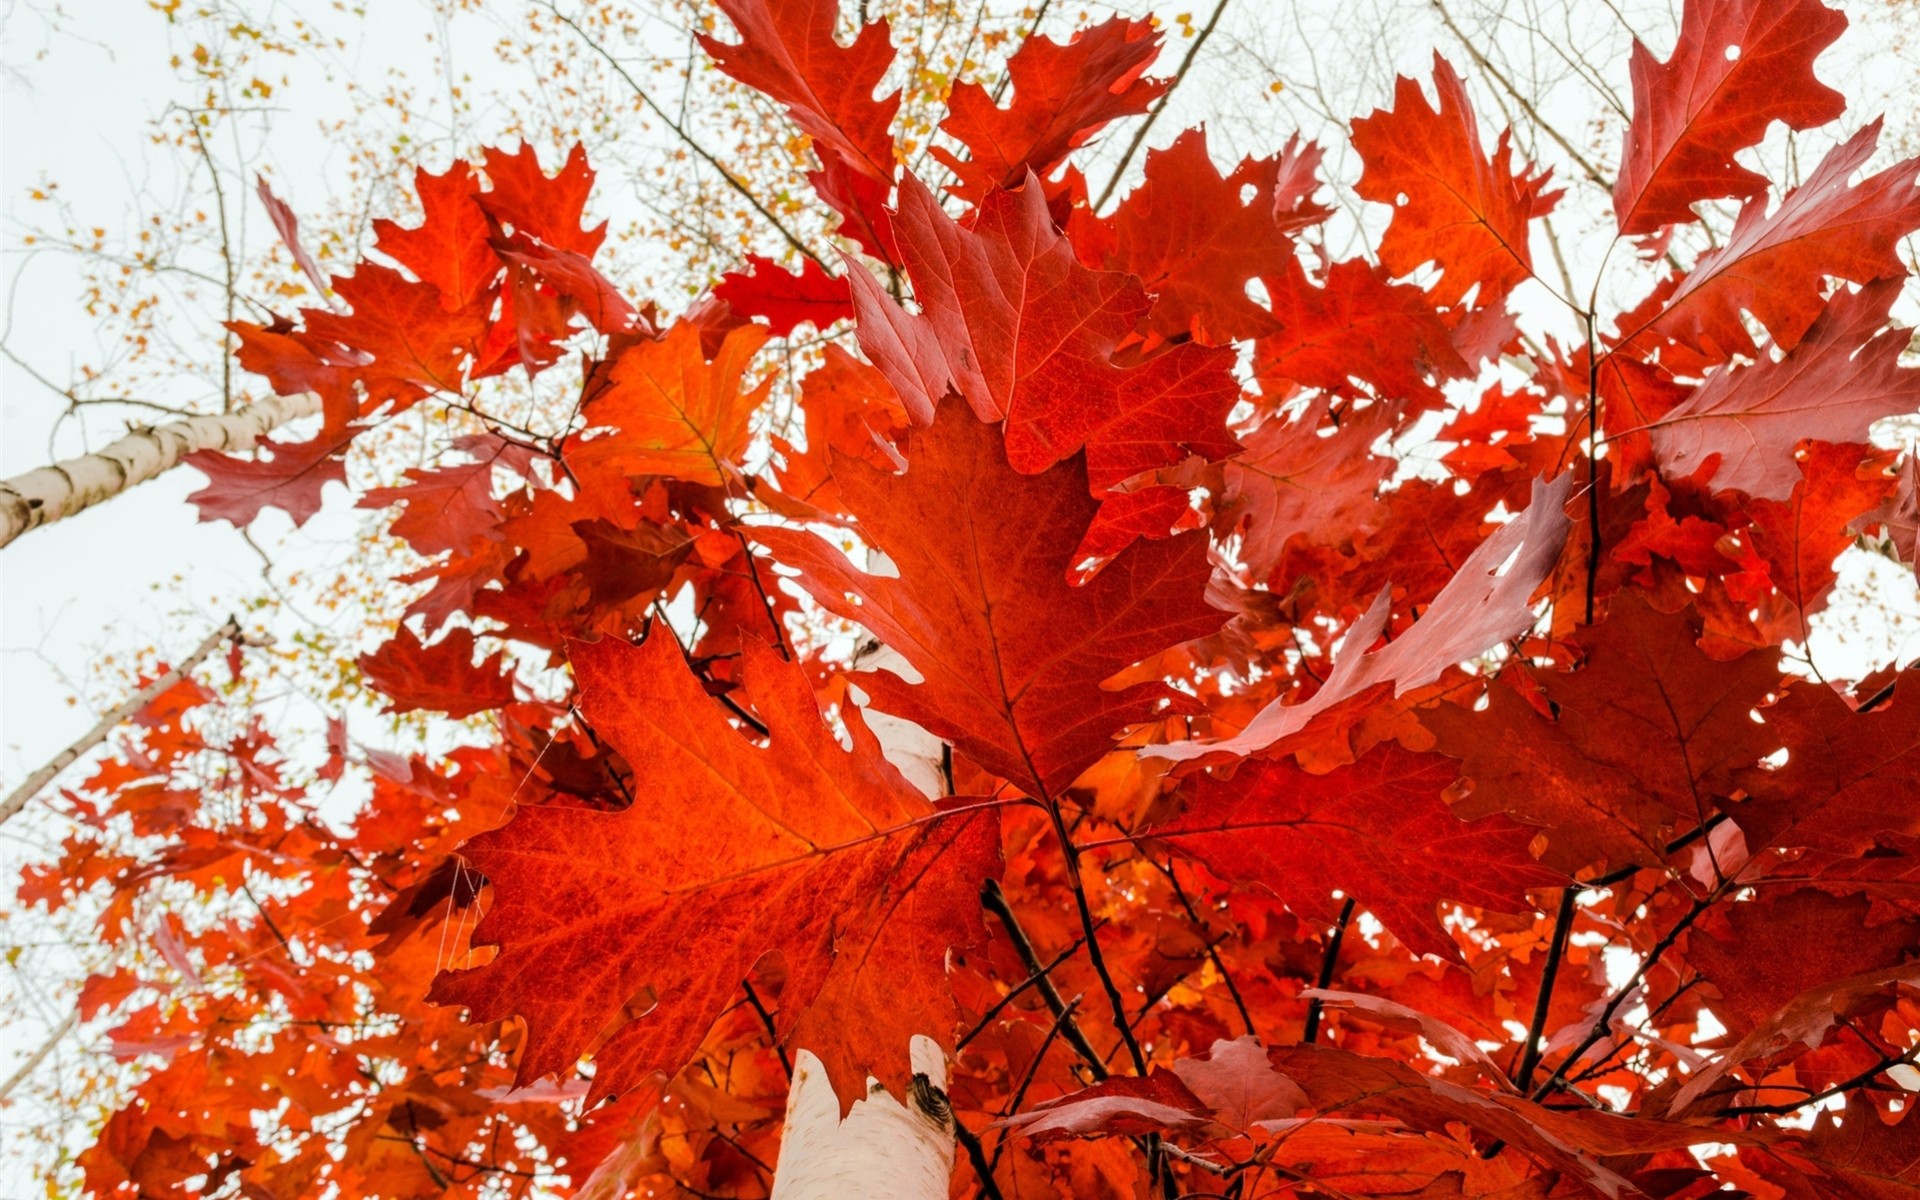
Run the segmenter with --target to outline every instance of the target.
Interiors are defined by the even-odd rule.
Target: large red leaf
[[[867,672],[855,678],[876,707],[920,724],[990,771],[1039,796],[1054,796],[1112,747],[1116,733],[1159,713],[1175,694],[1158,682],[1105,691],[1100,684],[1120,671],[1181,642],[1215,632],[1228,616],[1206,604],[1207,537],[1198,531],[1129,546],[1084,584],[1069,585],[1078,547],[1096,512],[1077,459],[1035,475],[1021,475],[1008,466],[998,434],[949,400],[933,427],[910,441],[907,472],[896,476],[836,452],[833,468],[844,504],[859,520],[860,538],[885,555],[894,575],[857,570],[841,552],[809,533],[769,527],[753,531],[779,562],[802,572],[796,582],[832,613],[864,625],[907,660],[922,682],[909,683],[890,671]]]
[[[1774,120],[1803,131],[1835,120],[1846,108],[1844,96],[1813,77],[1813,61],[1846,29],[1846,16],[1813,0],[1687,0],[1674,53],[1662,63],[1636,38],[1629,63],[1634,114],[1625,132],[1623,160],[1612,194],[1621,235],[1639,235],[1696,219],[1691,207],[1699,201],[1722,198],[1755,199],[1767,193],[1767,179],[1735,161],[1734,153],[1758,144]]]
[[[1436,53],[1433,72],[1439,107],[1430,107],[1417,81],[1403,76],[1397,82],[1394,108],[1353,121],[1352,141],[1365,166],[1355,189],[1362,197],[1391,206],[1394,214],[1379,247],[1380,258],[1396,276],[1408,275],[1430,262],[1443,274],[1431,290],[1436,304],[1454,306],[1477,287],[1476,307],[1492,306],[1531,274],[1530,221],[1549,212],[1561,193],[1546,191],[1548,172],[1535,172],[1524,162],[1515,170],[1509,132],[1501,135],[1491,156],[1486,153],[1461,79]]]
[[[886,20],[863,25],[850,45],[842,47],[835,37],[841,0],[719,0],[719,6],[741,35],[740,43],[727,43],[706,34],[698,35],[703,48],[727,74],[784,105],[796,124],[815,140],[825,159],[830,152],[873,181],[891,182],[895,170],[891,125],[899,104],[898,90],[877,101],[874,95],[895,59]]]
[[[1225,781],[1201,773],[1189,782],[1183,814],[1146,832],[1200,860],[1220,878],[1267,887],[1294,911],[1332,921],[1342,905],[1335,893],[1347,894],[1377,917],[1412,950],[1461,961],[1461,954],[1439,918],[1438,905],[1457,901],[1505,912],[1531,911],[1527,890],[1564,884],[1566,877],[1540,866],[1527,851],[1536,831],[1499,815],[1464,822],[1449,809],[1443,795],[1459,776],[1458,764],[1443,755],[1412,752],[1390,743],[1329,774],[1313,775],[1286,759],[1249,761]]]
[[[1568,474],[1550,483],[1535,480],[1530,508],[1484,541],[1437,596],[1413,629],[1379,649],[1370,649],[1385,630],[1391,603],[1390,589],[1383,589],[1368,612],[1347,631],[1344,647],[1325,683],[1308,699],[1292,706],[1278,698],[1258,713],[1238,735],[1210,743],[1186,742],[1147,748],[1150,756],[1218,762],[1269,751],[1305,729],[1317,716],[1376,689],[1392,685],[1396,696],[1435,680],[1445,670],[1527,630],[1536,618],[1528,601],[1556,563],[1571,524],[1562,509],[1572,481]]]
[[[594,1097],[632,1088],[654,1071],[675,1072],[684,1064],[758,961],[778,951],[786,970],[777,1019],[782,1035],[821,1057],[845,1102],[863,1095],[868,1072],[900,1089],[907,1071],[903,1048],[914,1033],[948,1032],[956,1017],[943,966],[949,949],[982,937],[977,888],[997,866],[997,822],[979,812],[936,819],[934,806],[890,766],[856,711],[842,710],[850,751],[822,719],[804,672],[758,642],[746,640],[744,693],[770,732],[765,748],[750,743],[684,664],[669,630],[659,627],[640,648],[612,640],[571,645],[583,713],[644,783],[626,810],[611,812],[561,805],[521,807],[504,827],[466,842],[462,853],[493,885],[493,903],[475,930],[475,943],[501,946],[490,964],[440,975],[431,994],[436,1002],[466,1005],[480,1021],[520,1014],[528,1022],[521,1081],[567,1070],[583,1053],[595,1052]],[[627,1020],[628,1002],[646,995],[659,1004]]]
[[[888,377],[919,424],[949,390],[963,395],[981,421],[1006,421],[1006,455],[1023,474],[1043,471],[1085,448],[1090,484],[1100,491],[1142,472],[1178,462],[1188,451],[1217,459],[1237,448],[1225,429],[1225,417],[1239,397],[1231,349],[1180,344],[1142,358],[1120,353],[1152,303],[1137,281],[1126,274],[1090,270],[1079,263],[1066,239],[1054,228],[1043,193],[1036,184],[987,196],[971,229],[953,222],[922,183],[904,178],[894,228],[922,312],[909,315],[863,268],[851,270],[861,349]]]
[[[1780,357],[1763,354],[1752,366],[1721,368],[1687,399],[1651,425],[1653,455],[1667,476],[1680,479],[1702,471],[1702,481],[1722,490],[1738,490],[1759,499],[1786,500],[1802,476],[1794,452],[1801,439],[1864,444],[1874,420],[1920,410],[1920,370],[1900,365],[1912,331],[1888,324],[1888,313],[1904,288],[1902,278],[1886,278],[1856,292],[1840,289],[1800,341]]]
[[[1165,82],[1140,78],[1158,52],[1160,36],[1149,21],[1114,17],[1099,25],[1078,31],[1064,44],[1039,35],[1027,37],[1006,64],[1013,97],[1002,109],[985,86],[963,81],[953,88],[941,130],[968,148],[964,157],[936,144],[932,154],[957,175],[954,194],[977,204],[995,187],[1017,187],[1029,171],[1044,178],[1070,152],[1115,118],[1144,112],[1165,89]]]
[[[770,333],[764,326],[742,325],[727,334],[712,362],[702,354],[700,329],[683,319],[658,339],[633,340],[604,362],[587,381],[582,409],[587,428],[565,445],[564,458],[576,471],[605,480],[655,474],[718,485],[735,473],[748,447],[750,415],[766,397],[772,381],[744,389],[744,373]]]

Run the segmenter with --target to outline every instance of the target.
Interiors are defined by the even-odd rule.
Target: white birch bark
[[[100,451],[40,468],[0,482],[0,546],[5,546],[29,530],[68,517],[167,471],[192,452],[209,449],[232,452],[251,448],[269,432],[290,421],[321,411],[319,396],[305,393],[289,397],[269,397],[233,413],[186,418],[157,426],[139,427]]]
[[[916,1035],[909,1050],[915,1079],[904,1104],[871,1079],[867,1096],[853,1103],[845,1120],[840,1118],[840,1103],[821,1062],[804,1049],[796,1057],[771,1200],[946,1200],[955,1152],[953,1117],[945,1099],[946,1057],[933,1039]]]
[[[139,712],[155,698],[175,685],[219,647],[242,635],[237,620],[230,618],[177,664],[108,712],[84,735],[31,774],[0,803],[0,826],[24,809],[27,802],[68,766],[102,742],[112,730]]]

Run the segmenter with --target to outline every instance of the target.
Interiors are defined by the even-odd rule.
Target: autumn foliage
[[[266,724],[191,680],[166,693],[65,801],[79,829],[21,893],[48,906],[105,894],[100,937],[151,945],[139,965],[88,981],[82,1014],[111,1013],[114,1053],[147,1068],[80,1163],[100,1195],[765,1195],[794,1051],[816,1053],[848,1101],[873,1077],[902,1093],[912,1034],[945,1041],[963,1150],[955,1196],[1897,1197],[1920,1190],[1920,1128],[1907,1112],[1920,997],[1920,687],[1903,672],[1842,684],[1789,669],[1849,544],[1871,536],[1912,561],[1916,474],[1867,441],[1872,422],[1920,407],[1892,308],[1907,278],[1897,244],[1920,225],[1919,161],[1868,170],[1879,126],[1828,137],[1845,103],[1812,69],[1845,20],[1814,0],[1690,0],[1667,62],[1636,46],[1612,254],[1639,257],[1645,298],[1617,313],[1557,293],[1532,251],[1560,185],[1486,125],[1446,60],[1352,127],[1360,197],[1386,222],[1369,254],[1335,260],[1317,235],[1331,214],[1321,148],[1296,139],[1222,170],[1198,128],[1145,157],[1143,181],[1102,213],[1070,155],[1106,124],[1154,104],[1156,31],[1120,18],[1018,49],[1003,99],[963,82],[924,178],[894,145],[885,23],[839,39],[828,0],[721,0],[740,40],[704,40],[719,68],[778,103],[811,140],[818,202],[839,216],[840,260],[751,261],[677,315],[627,296],[596,268],[590,165],[501,149],[418,178],[421,224],[376,223],[372,256],[328,285],[342,304],[236,327],[240,361],[281,393],[319,393],[323,428],[249,460],[203,454],[202,515],[244,525],[270,506],[307,519],[359,434],[418,404],[460,405],[488,377],[577,369],[575,420],[553,439],[478,418],[402,484],[360,496],[421,559],[405,623],[357,666],[385,710],[474,718],[459,749],[404,757],[333,734],[324,764],[289,762]],[[1736,160],[1778,121],[1808,134],[1798,186],[1769,181]],[[1524,336],[1512,296],[1537,280],[1590,334],[1573,344]],[[1675,232],[1718,199],[1742,202],[1730,236],[1695,256]],[[160,901],[240,892],[251,916],[194,924]],[[350,769],[371,791],[349,821],[322,820],[315,806]],[[904,721],[941,747],[911,762],[898,748]],[[1437,463],[1407,458],[1414,429],[1451,447]]]

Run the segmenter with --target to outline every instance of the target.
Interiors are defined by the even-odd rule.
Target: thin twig
[[[1873,1067],[1851,1078],[1791,1104],[1732,1106],[1722,1111],[1722,1116],[1747,1115],[1785,1115],[1869,1084],[1877,1075],[1899,1065],[1912,1063],[1920,1052],[1920,1043],[1898,1055],[1885,1057]]]
[[[1208,956],[1219,973],[1242,1019],[1247,1034],[1258,1037],[1257,1026],[1242,996],[1218,951],[1218,942],[1209,939],[1206,943]],[[1206,927],[1194,905],[1179,882],[1170,859],[1165,865],[1154,863],[1169,880],[1175,895],[1193,923],[1201,929],[1204,937]]]
[[[1618,989],[1601,1010],[1592,1027],[1582,1041],[1529,1097],[1537,1102],[1552,1091],[1581,1056],[1609,1032],[1614,1015],[1678,939],[1700,916],[1718,900],[1720,892],[1728,885],[1723,883],[1720,888],[1703,897],[1696,897],[1690,908],[1652,948],[1633,975]]]
[[[1164,110],[1174,91],[1182,81],[1197,55],[1214,30],[1230,0],[1218,0],[1212,15],[1196,37],[1167,86],[1138,129],[1097,200],[1091,205],[1091,211],[1097,212],[1106,204],[1123,176],[1132,158],[1142,145],[1155,122]]]
[[[646,107],[696,155],[718,173],[727,185],[749,203],[782,237],[793,249],[832,274],[832,268],[763,204],[744,183],[695,140],[683,125],[666,112],[610,52],[549,0],[546,6],[555,18],[569,28],[625,82]]]
[[[991,1021],[1015,999],[1029,988],[1034,986],[1079,950],[1086,940],[1082,934],[1037,972],[1032,973],[987,1010],[970,1030],[958,1039],[955,1047],[956,1053],[967,1045],[985,1029]]]
[[[1355,900],[1349,896],[1343,905],[1327,944],[1316,984],[1317,989],[1326,990],[1331,982],[1343,940],[1355,908]],[[1322,1001],[1317,997],[1310,1001],[1301,1040],[1303,1044],[1313,1043],[1316,1039],[1323,1012]]]
[[[983,906],[1000,920],[1048,1008],[1062,1025],[1063,1035],[1087,1064],[1097,1080],[1103,1080],[1111,1074],[1099,1053],[1094,1049],[1077,1023],[1071,1016],[1071,1010],[1042,965],[1031,941],[1017,920],[998,881],[990,879],[982,889],[981,897]]]
[[[793,1074],[793,1065],[778,1035],[772,1015],[758,995],[750,980],[743,980],[742,985],[747,1001],[759,1017],[787,1077],[791,1078]]]
[[[1528,1030],[1522,1058],[1515,1076],[1516,1089],[1524,1091],[1529,1087],[1541,1054],[1543,1034],[1559,969],[1564,955],[1575,913],[1576,898],[1580,889],[1575,886],[1563,889],[1542,974],[1540,988]]]
[[[980,1183],[980,1194],[994,1200],[1005,1200],[993,1177],[993,1166],[988,1162],[979,1138],[964,1126],[956,1112],[954,1119],[956,1141],[963,1147]]]

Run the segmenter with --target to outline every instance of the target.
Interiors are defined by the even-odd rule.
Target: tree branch
[[[1097,212],[1106,204],[1123,176],[1133,156],[1137,152],[1178,86],[1182,82],[1200,50],[1214,30],[1230,0],[1218,0],[1212,14],[1189,48],[1164,91],[1134,135],[1097,200],[1092,203],[1090,211]]]

